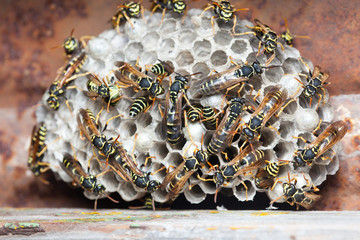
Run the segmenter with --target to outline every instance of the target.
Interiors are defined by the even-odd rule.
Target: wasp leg
[[[305,139],[301,136],[301,137],[292,136],[293,138],[302,140],[304,143],[311,143]]]

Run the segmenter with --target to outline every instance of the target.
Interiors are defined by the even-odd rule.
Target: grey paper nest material
[[[140,66],[155,64],[158,59],[172,62],[176,72],[183,74],[202,73],[193,77],[189,84],[207,76],[214,70],[220,72],[229,69],[232,65],[230,55],[239,64],[254,62],[259,41],[253,35],[231,36],[231,24],[219,26],[215,20],[215,36],[212,32],[209,13],[200,18],[201,10],[191,9],[188,13],[183,25],[180,18],[174,18],[168,13],[160,27],[161,14],[155,14],[149,19],[149,13],[145,14],[146,23],[141,19],[133,19],[134,29],[127,23],[120,27],[121,36],[113,29],[105,31],[88,42],[86,51],[89,56],[83,67],[84,72],[89,71],[96,74],[101,78],[106,77],[112,78],[115,61],[124,61],[134,65],[138,57]],[[108,137],[116,138],[120,134],[119,141],[128,152],[132,151],[136,133],[137,138],[134,152],[138,166],[143,166],[146,157],[154,156],[142,170],[148,172],[154,172],[162,167],[177,166],[183,161],[183,157],[192,156],[195,146],[190,143],[188,131],[183,129],[185,140],[181,146],[173,147],[167,143],[160,133],[162,119],[157,106],[161,101],[157,101],[152,109],[134,119],[128,116],[132,97],[140,95],[129,88],[122,88],[123,94],[127,95],[109,112],[103,111],[99,119],[103,125],[110,117],[121,114],[125,117],[112,120],[104,133]],[[44,160],[50,163],[52,170],[58,174],[62,180],[70,183],[71,179],[58,165],[62,162],[64,153],[73,154],[69,143],[74,147],[77,158],[85,170],[90,158],[90,173],[99,174],[103,170],[93,156],[93,146],[88,140],[81,140],[76,118],[80,108],[88,108],[96,114],[105,105],[101,98],[93,100],[84,95],[81,89],[86,90],[87,77],[80,77],[74,81],[75,89],[67,89],[66,94],[74,114],[62,103],[59,110],[55,111],[45,106],[38,109],[37,113],[38,121],[44,121],[49,132],[46,141],[48,148]],[[302,97],[298,98],[284,109],[283,113],[271,123],[281,134],[267,127],[262,129],[260,141],[264,144],[259,148],[264,150],[270,162],[278,159],[291,160],[295,150],[304,147],[304,143],[291,136],[302,136],[311,141],[316,137],[311,133],[319,123],[319,119],[323,119],[323,129],[333,120],[333,112],[326,96],[325,104],[316,109],[316,103],[310,108]],[[289,96],[293,96],[301,85],[291,74],[307,73],[308,69],[299,61],[300,53],[294,48],[284,45],[284,50],[276,49],[276,57],[270,65],[282,65],[279,67],[268,69],[260,76],[255,76],[248,81],[256,91],[260,90],[260,101],[271,86],[281,85],[287,89]],[[335,174],[340,164],[336,155],[333,160],[303,169],[304,175],[290,165],[281,166],[279,177],[286,176],[288,172],[297,177],[297,188],[306,185],[305,177],[317,186],[323,182],[328,174]],[[241,183],[242,179],[247,187],[247,199],[252,201],[257,191],[266,191],[271,201],[283,194],[282,186],[278,183],[273,190],[259,190],[254,186],[254,173],[233,180],[225,186],[227,195],[234,195],[241,201],[246,200],[245,189]],[[130,182],[126,182],[111,171],[99,177],[98,182],[105,185],[107,192],[118,192],[124,200],[131,201],[143,197],[146,193]],[[184,187],[184,193],[187,200],[192,203],[201,203],[208,194],[215,194],[215,183],[200,181],[195,175],[189,178],[193,188]],[[200,147],[202,134],[204,134],[204,147],[207,146],[214,131],[207,130],[201,122],[193,123],[189,122],[189,131],[195,143]],[[223,94],[204,96],[199,99],[202,105],[209,105],[220,110]],[[227,150],[234,157],[238,152],[243,140],[237,136]],[[167,202],[166,192],[159,189],[154,194],[156,202]],[[236,32],[247,31],[246,25],[253,25],[249,21],[239,20],[236,27]],[[152,179],[162,181],[166,174],[165,169],[151,176]],[[190,87],[187,93],[190,100],[196,95],[196,89]],[[218,161],[222,165],[226,164],[220,153],[214,161]],[[207,167],[202,170],[204,177],[212,174]],[[166,92],[170,84],[167,77],[163,82]],[[266,60],[262,53],[257,59],[264,64]],[[247,121],[251,114],[245,113],[242,121]],[[46,105],[47,92],[41,101]],[[248,94],[250,89],[247,85],[243,91]],[[87,197],[94,198],[91,194],[86,193]],[[165,93],[158,98],[165,99]],[[59,141],[53,142],[57,137],[61,137]],[[312,69],[311,61],[306,61]],[[312,101],[317,103],[317,96]]]

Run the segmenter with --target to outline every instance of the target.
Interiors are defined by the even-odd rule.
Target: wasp
[[[130,111],[129,113],[130,117],[136,117],[139,113],[146,112],[151,106],[152,100],[147,96],[140,96],[142,97],[137,97],[133,103],[132,103],[130,107]]]
[[[297,94],[302,86],[303,90],[301,94],[301,95],[305,97],[306,99],[310,99],[309,104],[310,108],[312,104],[312,99],[315,95],[320,89],[323,91],[323,95],[319,93],[317,94],[319,98],[316,109],[318,108],[321,102],[322,97],[323,98],[323,102],[325,105],[325,99],[326,93],[323,85],[329,84],[330,83],[325,81],[331,76],[328,72],[321,72],[321,68],[320,67],[316,65],[314,68],[314,70],[312,74],[310,69],[304,61],[300,58],[301,62],[303,62],[303,64],[309,68],[309,75],[299,73],[296,75],[305,76],[307,80],[307,84],[306,85],[300,80],[296,78],[295,78],[301,85],[293,96],[297,95]],[[282,109],[283,109],[292,102],[296,100],[293,97],[291,100],[286,103]]]
[[[286,29],[281,35],[280,37],[283,39],[286,44],[292,47],[293,46],[293,42],[294,38],[308,38],[308,39],[311,37],[307,36],[300,36],[291,34],[289,29],[287,20],[288,19],[284,18],[284,21]]]
[[[43,163],[44,153],[47,148],[45,141],[47,133],[47,129],[45,124],[46,123],[42,122],[33,127],[31,138],[31,143],[29,149],[28,165],[29,169],[33,172],[35,176],[39,176],[40,174],[49,170],[49,164],[44,162]]]
[[[250,140],[254,139],[257,133],[259,135],[262,128],[267,122],[283,104],[287,98],[287,89],[283,89],[282,91],[280,87],[276,86],[269,90],[260,104],[252,115],[248,123],[246,123],[246,127],[241,131],[247,139]]]
[[[72,177],[74,185],[76,185],[81,186],[84,190],[92,193],[97,196],[96,201],[95,199],[94,209],[96,212],[97,204],[97,198],[103,196],[104,196],[105,192],[106,189],[104,185],[100,184],[97,183],[97,179],[96,176],[88,174],[84,171],[81,165],[78,160],[74,157],[67,153],[65,153],[64,156],[63,161],[61,164],[61,166],[68,175]],[[118,203],[119,202],[113,199],[109,196],[107,196],[109,199],[116,203]]]
[[[142,5],[141,4],[142,0],[140,0],[139,3],[138,3],[134,1],[128,1],[123,4],[118,6],[118,9],[115,15],[110,20],[114,28],[116,28],[117,31],[120,35],[120,26],[121,22],[126,20],[130,24],[133,29],[135,27],[134,26],[130,18],[139,18],[141,13],[142,16],[144,16],[144,10]]]
[[[74,29],[72,29],[70,36],[65,39],[63,45],[64,50],[68,57],[79,51],[82,49],[82,45],[79,41],[78,39],[73,36]]]
[[[184,94],[184,91],[180,91],[180,92],[177,97],[175,104],[171,101],[170,100],[170,91],[167,92],[165,103],[165,109],[163,114],[162,115],[162,131],[166,136],[167,140],[170,144],[175,145],[180,142],[181,136],[182,118],[181,114],[182,106],[182,98]]]
[[[104,193],[105,191],[105,187],[101,184],[97,184],[97,178],[93,175],[86,174],[78,160],[71,156],[70,154],[66,153],[63,158],[62,167],[68,175],[72,177],[75,182],[85,190],[93,193],[96,195],[100,195]]]
[[[257,59],[253,64],[249,65],[250,64],[239,65],[235,63],[236,66],[222,72],[213,74],[206,77],[198,81],[195,86],[195,89],[197,89],[197,94],[206,95],[212,95],[220,92],[225,89],[228,91],[235,87],[239,84],[247,81],[255,75],[260,75],[263,73],[263,69],[268,68],[277,67],[279,66],[272,66],[268,67],[262,66]],[[273,60],[274,56],[271,57]]]
[[[153,0],[152,11],[152,15],[157,9],[162,10],[162,18],[161,23],[163,22],[166,10],[172,11],[173,12],[179,15],[184,15],[185,18],[186,12],[186,5],[185,1],[181,0]]]
[[[254,34],[260,40],[258,50],[258,55],[260,52],[261,45],[264,45],[264,50],[262,50],[266,53],[273,53],[273,56],[275,56],[275,51],[277,47],[278,43],[280,45],[282,50],[284,50],[283,46],[278,40],[279,37],[275,31],[274,31],[268,26],[264,24],[259,20],[255,18],[254,23],[255,21],[255,27],[251,27],[247,26],[248,28],[252,29],[252,32],[248,32],[236,34],[233,35],[240,36],[238,35]],[[270,63],[273,59],[274,58],[269,58],[266,63]]]
[[[279,161],[274,162],[270,162],[266,160],[266,162],[265,160],[266,166],[263,168],[259,169],[257,173],[254,178],[256,187],[260,189],[267,189],[271,187],[271,191],[278,181],[274,181],[274,179],[278,176],[280,169],[282,165],[288,164],[288,162],[284,163],[280,163]],[[283,161],[285,160],[280,160]]]
[[[111,84],[105,83],[105,81],[101,82],[97,76],[93,74],[89,74],[88,76],[87,74],[88,79],[87,84],[87,88],[89,92],[85,91],[85,95],[91,98],[95,98],[100,97],[106,102],[108,106],[107,108],[108,110],[110,105],[113,106],[117,104],[122,97],[122,92],[120,88],[115,85]]]
[[[283,197],[287,198],[287,201],[292,207],[295,203],[298,211],[299,210],[299,206],[301,206],[307,209],[308,209],[312,208],[315,203],[321,198],[321,196],[314,193],[314,191],[318,191],[318,190],[314,185],[311,189],[307,190],[304,190],[310,186],[306,185],[301,188],[296,188],[296,185],[297,181],[295,178],[295,183],[291,183],[290,176],[289,177],[289,182],[287,182],[283,183],[283,195],[276,199],[270,202],[271,205],[278,200]],[[306,181],[308,182],[307,178]]]
[[[132,180],[135,185],[146,190],[147,192],[151,193],[157,190],[160,186],[161,185],[159,181],[155,180],[150,180],[150,175],[149,173],[145,173],[141,175],[136,175],[136,174],[132,172]]]
[[[95,117],[89,109],[80,109],[77,118],[78,125],[81,133],[85,135],[85,136],[93,145],[95,147],[101,152],[101,154],[109,157],[117,152],[116,147],[115,149],[114,144],[107,140],[105,135],[100,133],[97,127],[97,123]],[[80,119],[80,115],[82,116],[82,120]],[[116,117],[120,116],[119,114],[118,116],[114,116]],[[109,122],[110,118],[108,121]]]
[[[216,155],[225,149],[231,142],[237,130],[239,121],[241,119],[245,104],[245,99],[236,97],[231,99],[227,109],[223,118],[212,137],[210,142],[207,148],[207,152],[210,154]]]
[[[208,160],[209,156],[206,151],[198,150],[193,154],[194,155],[184,159],[184,161],[165,177],[160,187],[164,190],[168,185],[168,196],[167,194],[168,199],[174,200],[179,195],[190,176],[196,172],[200,167],[204,167]]]
[[[126,62],[119,61],[115,63],[118,68],[119,66],[119,70],[115,71],[115,75],[121,84],[125,85],[126,86],[132,86],[136,88],[138,90],[143,90],[148,92],[152,98],[153,98],[164,93],[165,89],[161,86],[159,82],[157,81],[154,82],[152,78],[141,72]]]
[[[151,66],[150,71],[151,72],[156,75],[159,76],[164,77],[162,78],[169,76],[174,72],[174,68],[173,64],[169,61],[163,61],[159,59],[158,60],[160,63],[155,64]]]
[[[321,72],[321,68],[320,67],[316,65],[314,68],[314,70],[312,74],[309,67],[309,75],[305,75],[306,79],[307,77],[307,85],[304,85],[301,81],[296,78],[295,79],[301,83],[303,88],[302,95],[306,98],[310,98],[310,100],[309,104],[311,107],[312,98],[316,93],[319,89],[322,89],[324,98],[324,104],[325,102],[325,97],[326,93],[324,88],[323,85],[328,84],[326,81],[330,76],[331,75],[327,72]],[[318,107],[320,103],[322,98],[321,94],[317,94],[319,95]],[[299,59],[306,65],[301,58]],[[300,74],[298,75],[302,75],[304,74]]]
[[[86,59],[86,54],[83,50],[75,55],[70,59],[68,63],[65,67],[63,72],[57,76],[57,77],[54,82],[53,82],[49,88],[49,96],[47,100],[48,105],[54,110],[58,110],[59,106],[59,96],[63,95],[65,92],[67,85],[73,80],[75,76],[71,77],[74,73],[78,73],[80,70],[83,64]]]
[[[249,10],[249,8],[236,9],[235,10],[233,5],[228,1],[221,0],[217,0],[215,1],[211,1],[211,3],[208,3],[206,8],[205,8],[200,16],[201,18],[204,13],[210,9],[213,9],[216,16],[212,16],[211,18],[211,22],[213,33],[215,36],[214,22],[214,18],[218,18],[225,23],[227,23],[233,19],[233,26],[232,30],[235,35],[235,29],[237,21],[237,17],[234,13],[238,11],[247,10]]]
[[[343,138],[347,132],[348,128],[346,123],[343,121],[336,121],[328,126],[314,141],[309,144],[306,148],[297,150],[298,154],[293,158],[295,166],[303,167],[307,165],[311,165],[314,160],[319,157],[328,150],[335,144]],[[298,137],[306,142],[302,137]]]
[[[145,173],[138,168],[136,164],[132,158],[135,156],[130,156],[126,150],[115,140],[111,145],[113,149],[112,153],[109,153],[108,158],[108,162],[111,169],[115,172],[125,181],[130,181],[134,183],[138,187],[142,188],[151,193],[158,189],[161,183],[155,180],[150,180],[150,173]]]
[[[83,50],[84,47],[86,47],[86,44],[85,39],[88,38],[93,38],[90,36],[83,36],[79,39],[73,36],[74,30],[73,28],[72,30],[69,37],[67,37],[61,45],[53,47],[52,49],[58,48],[59,47],[63,47],[64,50],[67,57],[68,58],[70,58]]]
[[[201,74],[202,73],[198,72],[190,75],[181,75],[177,73],[176,74],[174,82],[171,84],[169,89],[170,95],[170,101],[174,104],[176,103],[177,99],[177,97],[180,91],[185,91],[185,85],[190,81],[186,78],[193,75]]]
[[[126,181],[132,181],[137,187],[145,189],[147,192],[152,193],[160,187],[160,182],[154,180],[150,180],[150,173],[145,173],[138,169],[138,168],[125,149],[118,144],[115,145],[116,152],[109,157],[109,164],[112,169],[121,177]]]
[[[224,185],[225,181],[229,181],[234,178],[238,177],[240,174],[256,169],[261,166],[264,162],[265,152],[259,149],[252,151],[252,148],[248,145],[245,149],[240,152],[237,156],[224,166],[220,169],[217,167],[215,167],[216,171],[215,171],[212,179],[204,179],[200,178],[201,180],[208,181],[213,181],[216,185],[216,190],[214,200],[216,202],[218,190],[219,190],[220,186]],[[247,186],[242,182],[246,190]],[[256,145],[255,148],[259,148],[259,145]]]
[[[205,150],[204,152],[202,148],[203,142],[203,136],[201,142],[201,149],[195,149],[193,155],[184,159],[184,161],[179,165],[170,173],[165,177],[160,187],[164,190],[168,185],[168,193],[167,195],[168,199],[174,200],[179,195],[190,176],[196,172],[199,168],[203,168],[208,163],[209,155]],[[197,145],[193,141],[188,127],[187,118],[186,112],[184,110],[185,127],[187,128],[192,144]]]

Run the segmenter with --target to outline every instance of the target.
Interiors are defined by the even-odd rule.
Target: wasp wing
[[[166,187],[173,179],[183,168],[185,164],[185,161],[184,161],[179,165],[171,172],[167,174],[162,183],[160,187],[163,190],[165,190]]]
[[[241,82],[244,82],[248,80],[247,78],[240,77],[237,77],[235,71],[242,67],[239,65],[219,73],[212,74],[194,83],[193,89],[195,89],[197,94],[206,95],[212,95],[221,92],[221,91],[229,88]]]
[[[348,128],[346,123],[343,121],[337,121],[328,126],[313,142],[311,142],[307,148],[311,148],[314,146],[319,145],[319,151],[315,158],[319,157],[344,137],[347,132]]]
[[[169,199],[173,200],[179,195],[187,181],[190,177],[195,171],[193,170],[186,172],[181,178],[180,180],[176,182],[174,186],[169,192],[167,196]]]

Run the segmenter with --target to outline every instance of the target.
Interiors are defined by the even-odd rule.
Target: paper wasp
[[[86,48],[86,44],[85,39],[89,38],[93,38],[90,36],[82,36],[79,40],[75,37],[73,36],[74,30],[73,28],[72,30],[69,37],[67,37],[61,45],[53,47],[52,49],[58,48],[59,47],[63,47],[64,50],[67,57],[68,58],[70,58],[75,55],[82,51],[85,46]]]
[[[242,116],[242,111],[243,113],[245,103],[245,99],[236,97],[231,99],[227,109],[223,118],[212,137],[210,142],[207,148],[207,152],[210,154],[216,155],[225,149],[231,142],[237,130],[239,124],[238,124]]]
[[[105,135],[100,133],[97,127],[97,122],[94,115],[92,113],[89,109],[85,109],[87,110],[81,108],[79,111],[79,115],[77,116],[77,120],[80,131],[93,145],[95,147],[99,150],[102,155],[107,156],[114,155],[112,154],[116,153],[116,148],[114,147],[114,143],[112,143],[107,140]],[[113,118],[121,116],[120,114],[109,119],[105,126],[104,130],[105,129],[110,120],[115,119]],[[82,121],[80,117],[80,115],[82,117]]]
[[[304,190],[310,186],[310,185],[307,179],[308,185],[306,185],[301,188],[296,188],[297,179],[290,179],[290,175],[288,173],[289,182],[287,182],[283,183],[282,188],[283,186],[283,195],[276,199],[270,202],[271,205],[278,200],[283,197],[288,198],[287,203],[289,203],[292,207],[295,203],[298,211],[300,205],[301,206],[307,209],[308,209],[312,208],[315,203],[321,198],[321,196],[313,193],[314,191],[318,191],[318,190],[315,186],[311,187],[312,188],[308,190]],[[292,180],[295,180],[295,183],[291,183]]]
[[[58,110],[59,106],[59,96],[63,95],[65,93],[66,87],[71,81],[75,79],[76,78],[73,78],[78,76],[71,77],[74,73],[78,73],[80,70],[86,58],[86,54],[83,50],[73,56],[65,67],[63,72],[57,76],[57,77],[54,82],[53,82],[49,88],[49,96],[47,100],[48,105],[54,110]]]
[[[152,99],[153,98],[164,93],[165,91],[158,81],[154,82],[152,78],[143,73],[132,66],[126,62],[118,61],[115,65],[120,68],[118,69],[120,70],[115,71],[115,75],[117,78],[120,84],[124,85],[125,87],[130,86],[136,87],[134,89],[147,91],[150,95]]]
[[[300,60],[304,65],[308,67],[309,71],[309,75],[299,73],[298,75],[305,76],[307,80],[307,85],[304,85],[299,79],[295,78],[298,82],[300,82],[304,90],[302,91],[302,95],[306,98],[310,98],[310,102],[309,103],[311,108],[312,98],[320,88],[323,92],[324,102],[325,104],[325,99],[326,93],[324,88],[323,85],[328,84],[330,84],[325,81],[331,76],[328,72],[321,72],[321,68],[320,67],[316,65],[313,72],[311,74],[311,71],[308,65],[300,58]],[[319,95],[318,107],[320,103],[322,98],[321,94],[317,94]]]
[[[263,69],[267,68],[278,67],[279,66],[273,66],[267,67],[261,66],[260,62],[257,60],[250,65],[249,64],[239,65],[232,61],[236,66],[222,72],[213,74],[206,77],[198,81],[195,86],[195,89],[197,89],[197,93],[203,95],[212,95],[220,92],[226,89],[228,91],[235,87],[240,83],[246,82],[255,75],[260,75],[263,73]],[[272,59],[276,56],[273,56],[269,59]]]
[[[97,205],[97,199],[105,195],[105,192],[106,188],[102,184],[98,184],[96,176],[89,174],[86,173],[79,162],[76,158],[67,153],[64,154],[63,162],[60,164],[63,169],[73,180],[73,185],[77,185],[83,188],[84,190],[94,194],[97,198],[96,198],[94,206],[94,210],[96,211]],[[105,196],[108,198],[114,202],[117,203],[119,202],[115,200],[110,197],[111,196]]]
[[[151,72],[156,75],[160,77],[161,77],[161,79],[165,78],[165,77],[169,76],[174,72],[174,68],[173,64],[169,61],[163,61],[159,59],[158,60],[160,63],[155,64],[151,66],[150,71]]]
[[[266,165],[264,168],[259,169],[257,173],[254,178],[256,187],[260,189],[267,189],[271,187],[271,191],[276,184],[278,182],[273,180],[278,176],[280,170],[280,166],[284,165],[289,163],[290,162],[282,163],[278,162],[280,161],[273,162],[265,161]],[[283,161],[285,160],[280,160]]]
[[[212,179],[206,179],[198,178],[204,181],[213,181],[216,185],[216,191],[214,200],[216,203],[217,194],[219,189],[225,182],[237,177],[241,174],[258,168],[264,163],[265,159],[265,155],[264,151],[257,149],[260,146],[258,145],[255,146],[255,152],[249,144],[247,147],[240,152],[237,156],[224,166],[220,170],[217,166]],[[247,186],[243,183],[246,190]]]
[[[70,36],[65,39],[63,44],[64,50],[68,57],[79,51],[82,49],[82,45],[78,40],[78,39],[73,36],[74,29],[72,29]]]
[[[29,168],[33,173],[35,176],[39,176],[40,174],[49,170],[49,164],[44,162],[43,163],[44,154],[47,148],[45,141],[47,133],[47,129],[45,124],[46,123],[42,122],[33,127],[31,138],[31,143],[29,148],[29,152],[28,161],[27,163]]]
[[[170,95],[170,101],[174,104],[176,103],[177,99],[177,97],[180,91],[185,91],[185,85],[190,81],[186,78],[193,75],[201,74],[202,73],[198,72],[190,75],[181,75],[177,73],[176,74],[174,82],[171,84],[169,89]]]
[[[118,102],[122,97],[122,92],[118,86],[108,83],[106,83],[103,79],[103,83],[101,82],[97,76],[93,74],[90,74],[86,76],[88,77],[87,86],[88,92],[86,91],[83,93],[87,96],[91,98],[95,98],[100,97],[106,102],[108,107],[107,108],[109,111],[109,105],[113,106],[118,103]]]
[[[157,9],[162,10],[162,19],[160,25],[163,22],[166,10],[171,11],[179,15],[184,15],[184,17],[182,21],[184,21],[187,9],[186,10],[186,5],[185,1],[181,0],[153,0],[152,9],[152,11],[151,16]]]
[[[85,190],[93,193],[96,195],[100,195],[104,193],[105,191],[105,187],[101,184],[97,184],[97,178],[93,175],[86,174],[78,160],[74,158],[74,157],[67,153],[65,153],[64,156],[61,166],[67,174],[73,178],[74,182],[75,182]]]
[[[118,6],[118,9],[115,15],[110,20],[114,28],[116,28],[117,31],[120,35],[120,26],[121,22],[126,20],[130,24],[133,29],[135,27],[134,26],[131,20],[131,18],[139,18],[141,13],[142,16],[144,16],[144,10],[142,5],[141,4],[142,0],[140,0],[139,3],[138,3],[134,1],[128,1],[123,4]]]
[[[278,40],[279,37],[275,31],[274,31],[268,26],[264,24],[259,20],[255,18],[254,23],[255,21],[255,27],[251,27],[247,26],[248,28],[252,29],[252,32],[248,32],[236,34],[233,35],[239,36],[240,35],[253,34],[260,40],[258,50],[258,55],[260,52],[261,45],[264,45],[264,50],[262,50],[266,53],[273,53],[273,56],[275,56],[275,51],[277,47],[278,43],[281,47],[283,51],[284,50],[283,46]],[[274,57],[267,59],[267,64],[269,64],[274,58]]]
[[[209,155],[207,152],[199,149],[195,149],[193,155],[184,159],[184,161],[174,169],[171,173],[167,174],[162,183],[160,187],[164,190],[168,185],[168,196],[167,194],[168,199],[174,200],[179,195],[190,176],[196,172],[200,168],[204,167],[208,163]],[[186,119],[187,117],[185,112],[185,125],[188,130],[187,120]],[[190,132],[189,133],[190,137],[192,143],[193,142]],[[203,143],[203,138],[202,141]]]
[[[134,183],[137,187],[142,188],[151,193],[158,189],[161,183],[155,180],[150,180],[150,173],[145,173],[139,169],[134,161],[134,156],[129,154],[116,140],[111,144],[115,151],[112,154],[108,155],[108,163],[111,169],[115,172],[125,181],[130,181]]]
[[[270,89],[260,104],[252,115],[248,123],[246,123],[246,127],[242,130],[243,135],[249,140],[254,139],[257,133],[259,135],[262,128],[267,122],[283,104],[287,98],[287,90],[285,89],[281,90],[280,86],[277,86]]]
[[[180,91],[180,92],[177,96],[176,102],[174,104],[170,99],[170,91],[167,92],[166,99],[165,108],[162,121],[162,125],[163,133],[165,133],[167,140],[170,144],[175,145],[180,142],[181,136],[181,131],[182,123],[181,118],[182,102],[182,98],[184,94],[184,91]]]
[[[316,139],[303,149],[297,150],[298,154],[294,158],[294,162],[295,166],[303,167],[307,165],[311,165],[314,160],[318,158],[335,144],[343,138],[347,132],[347,124],[343,121],[338,121],[329,125]],[[301,137],[296,137],[301,139],[306,142],[308,142]],[[325,159],[322,157],[323,161]]]
[[[286,44],[292,47],[293,46],[293,42],[294,38],[311,38],[308,36],[300,36],[291,34],[289,29],[287,20],[285,17],[284,20],[286,30],[281,34],[281,38],[283,39]]]
[[[200,16],[201,18],[203,14],[210,9],[214,9],[213,10],[216,16],[212,16],[211,18],[211,22],[213,33],[215,36],[214,22],[214,18],[218,18],[225,23],[227,23],[233,19],[233,26],[232,30],[235,35],[235,29],[237,21],[237,17],[234,13],[238,11],[246,10],[250,10],[248,8],[236,9],[234,9],[234,7],[229,1],[219,0],[214,0],[210,2],[212,3],[208,3],[206,7]]]
[[[136,175],[136,174],[132,172],[132,180],[136,186],[137,186],[144,189],[148,192],[151,193],[157,190],[160,186],[161,185],[159,181],[155,180],[150,180],[150,173],[144,173],[141,175]]]

